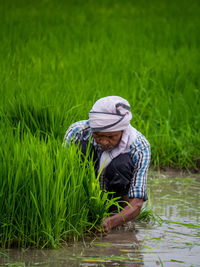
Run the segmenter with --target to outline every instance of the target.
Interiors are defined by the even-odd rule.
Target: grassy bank
[[[88,118],[88,113],[94,103],[98,98],[109,95],[120,95],[130,102],[133,114],[132,125],[144,134],[151,143],[152,151],[151,166],[164,166],[199,169],[200,165],[200,98],[199,31],[200,21],[199,17],[200,5],[198,0],[187,1],[157,0],[150,1],[110,0],[92,1],[70,0],[52,1],[0,0],[0,63],[0,87],[1,153],[0,204],[3,211],[1,220],[5,235],[1,239],[1,246],[10,245],[16,242],[24,245],[31,242],[35,245],[44,245],[60,238],[68,231],[72,231],[72,238],[77,238],[75,232],[82,233],[89,221],[87,217],[93,206],[84,204],[80,213],[80,203],[87,203],[89,199],[96,199],[100,218],[105,215],[104,200],[98,199],[99,189],[94,192],[89,181],[86,186],[92,190],[88,193],[83,190],[83,182],[89,178],[96,181],[91,168],[88,174],[84,172],[75,152],[70,155],[62,151],[62,142],[65,131],[72,122]],[[69,205],[73,200],[77,198],[77,206]],[[73,194],[68,192],[74,182]],[[24,203],[24,209],[18,213],[19,208]],[[70,195],[69,199],[65,198],[66,195]],[[84,193],[81,197],[79,191]],[[14,240],[13,236],[19,237]]]

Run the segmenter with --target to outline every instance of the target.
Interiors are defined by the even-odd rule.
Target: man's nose
[[[100,143],[101,146],[107,146],[109,143],[107,139],[105,138],[101,138]]]

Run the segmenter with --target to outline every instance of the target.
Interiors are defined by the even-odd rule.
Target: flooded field
[[[195,267],[200,265],[200,175],[186,175],[178,173],[170,172],[163,173],[151,172],[149,176],[149,181],[148,185],[151,205],[155,213],[161,217],[165,221],[160,224],[158,222],[154,223],[141,223],[137,222],[127,227],[112,231],[107,237],[84,241],[77,244],[53,250],[37,250],[33,249],[21,250],[12,249],[8,250],[0,250],[0,266],[54,266],[58,267],[65,266],[132,266],[136,267],[141,266],[180,266]]]

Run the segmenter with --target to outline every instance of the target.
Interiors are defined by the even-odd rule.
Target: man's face
[[[93,137],[94,137],[96,142],[100,147],[103,151],[110,151],[118,145],[122,136],[123,131],[117,131],[115,132],[93,132]]]

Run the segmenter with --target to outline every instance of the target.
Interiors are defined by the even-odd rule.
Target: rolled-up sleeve
[[[129,198],[140,198],[144,200],[145,201],[148,199],[147,194],[147,174],[149,167],[151,155],[150,145],[147,143],[149,145],[147,145],[141,149],[135,149],[133,153],[132,154],[132,158],[134,165],[133,178],[132,178],[128,194]]]
[[[63,142],[63,146],[67,146],[66,145],[71,143],[72,142],[76,142],[80,140],[83,134],[83,130],[84,130],[89,127],[88,121],[84,120],[83,121],[79,121],[72,124],[68,129],[65,134]]]
[[[79,129],[75,127],[73,126],[75,125],[71,125],[67,131],[64,137],[63,146],[65,146],[71,142],[72,142],[74,138],[77,139],[77,132]]]

